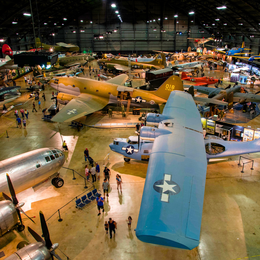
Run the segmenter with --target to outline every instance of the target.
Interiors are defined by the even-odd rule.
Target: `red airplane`
[[[195,86],[209,85],[218,83],[219,80],[212,77],[205,77],[207,76],[201,77],[194,77],[186,76],[188,75],[184,72],[182,72],[182,74],[181,79],[184,80],[190,81],[192,82],[196,82]]]
[[[13,56],[13,52],[10,46],[6,44],[5,43],[2,47],[2,53],[11,57]]]

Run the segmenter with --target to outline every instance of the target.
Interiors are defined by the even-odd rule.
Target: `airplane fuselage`
[[[9,194],[9,191],[6,179],[6,174],[8,173],[13,183],[15,189],[17,193],[34,186],[46,180],[50,177],[55,175],[59,170],[62,166],[65,160],[65,155],[58,149],[43,148],[35,150],[1,161],[0,164],[0,191]]]

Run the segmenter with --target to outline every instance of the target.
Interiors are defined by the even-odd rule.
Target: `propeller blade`
[[[45,242],[46,247],[49,249],[52,247],[52,242],[51,242],[49,233],[48,228],[46,223],[45,218],[42,212],[40,210],[40,218],[41,224],[43,235]]]
[[[52,252],[50,252],[52,257],[54,256],[56,259],[61,260],[63,260],[56,254],[55,253],[53,250]],[[52,258],[52,259],[53,259],[54,258]]]
[[[16,206],[18,204],[18,200],[17,200],[13,185],[12,184],[10,177],[7,173],[6,175],[9,189],[12,199],[14,205]]]
[[[20,209],[16,208],[17,213],[20,221],[21,225],[23,224],[22,221],[21,212],[20,214]]]
[[[30,220],[35,224],[34,220],[30,217],[21,209],[19,210]]]
[[[42,239],[40,235],[35,232],[34,230],[29,227],[28,226],[28,230],[30,233],[34,238],[37,242],[41,242],[41,243],[45,244],[44,240]]]
[[[255,93],[255,95],[260,93],[260,91],[259,91]]]
[[[12,201],[12,200],[8,195],[3,192],[2,191],[3,197],[6,199],[4,200],[8,200]]]

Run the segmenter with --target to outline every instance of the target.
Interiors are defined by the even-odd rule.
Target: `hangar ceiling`
[[[81,22],[92,22],[96,24],[111,24],[120,22],[115,11],[110,4],[115,3],[120,14],[123,22],[131,23],[146,22],[155,18],[157,23],[162,26],[165,18],[174,20],[174,15],[184,15],[190,18],[194,23],[199,25],[210,33],[216,36],[220,35],[243,36],[249,38],[247,39],[260,37],[260,2],[256,0],[247,1],[245,0],[227,0],[223,1],[219,0],[181,0],[177,1],[171,0],[146,0],[142,1],[132,0],[117,1],[105,0],[47,0],[43,1],[37,0],[31,0],[36,35],[40,35],[44,37],[48,36],[51,30],[57,31],[63,26],[80,26]],[[2,13],[0,19],[0,38],[14,37],[21,39],[25,36],[33,36],[32,21],[32,17],[23,15],[26,13],[31,13],[30,0],[21,0],[19,1],[1,1]],[[225,5],[226,9],[217,9]],[[188,15],[193,10],[194,14]]]

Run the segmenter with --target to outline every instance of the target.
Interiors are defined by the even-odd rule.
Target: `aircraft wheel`
[[[130,162],[130,158],[124,158],[125,163],[126,162]]]
[[[55,178],[52,180],[52,184],[57,188],[61,188],[64,184],[64,180],[61,178]]]
[[[22,232],[25,228],[25,227],[22,223],[20,226],[19,224],[17,228],[18,232]]]

